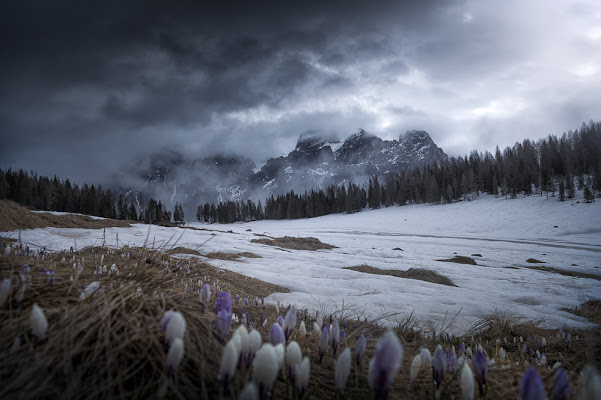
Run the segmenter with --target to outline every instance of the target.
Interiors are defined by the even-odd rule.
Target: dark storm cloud
[[[582,104],[599,99],[590,80],[582,83],[582,92],[569,93],[570,106],[558,96],[568,87],[563,82],[550,91],[537,62],[558,64],[540,51],[551,41],[560,42],[562,32],[572,32],[569,18],[583,19],[592,27],[599,8],[593,4],[566,7],[566,23],[549,33],[546,20],[557,22],[553,7],[537,7],[511,1],[498,10],[482,2],[438,1],[419,2],[397,1],[209,2],[188,1],[172,2],[152,1],[95,2],[58,1],[54,2],[12,1],[0,5],[0,47],[4,58],[0,66],[0,132],[3,144],[0,148],[1,167],[16,166],[64,176],[76,173],[96,179],[105,179],[126,162],[168,147],[195,156],[219,151],[242,152],[259,163],[270,156],[290,152],[300,133],[312,129],[342,137],[361,127],[383,136],[396,137],[406,129],[433,128],[432,136],[454,152],[469,152],[475,141],[462,137],[470,132],[491,132],[490,137],[475,142],[488,145],[504,127],[514,129],[525,112],[537,114],[539,128],[548,126],[533,99],[541,96],[556,112],[551,119],[562,131],[571,117],[591,117],[591,108]],[[593,54],[600,47],[593,31],[591,38],[570,41],[570,48],[579,52],[565,57],[577,61],[579,53]],[[585,78],[597,73],[598,58],[592,58],[574,73]]]

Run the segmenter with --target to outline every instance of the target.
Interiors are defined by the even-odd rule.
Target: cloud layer
[[[601,120],[601,6],[594,0],[581,2],[513,1],[497,4],[476,1],[400,2],[300,2],[292,7],[286,2],[245,2],[206,6],[202,2],[126,1],[110,5],[105,2],[15,2],[3,5],[0,20],[0,44],[5,55],[0,66],[0,97],[1,167],[20,167],[86,181],[106,181],[125,164],[165,148],[177,149],[192,157],[218,152],[243,153],[260,164],[269,157],[290,151],[302,131],[316,130],[343,138],[361,127],[384,138],[395,138],[408,129],[425,129],[449,155],[461,155],[473,149],[488,150],[530,137],[558,134],[590,119]]]

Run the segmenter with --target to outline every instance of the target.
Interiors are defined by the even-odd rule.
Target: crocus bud
[[[357,341],[356,348],[355,347],[356,361],[356,366],[360,368],[361,368],[363,358],[365,353],[366,341],[364,335],[362,334]]]
[[[290,338],[290,337],[293,332],[296,325],[296,321],[297,317],[296,312],[294,307],[291,307],[289,311],[287,312],[286,317],[284,323],[284,332],[286,341],[287,343]]]
[[[235,373],[239,358],[240,354],[240,350],[237,343],[237,340],[233,339],[226,344],[224,349],[220,365],[218,379],[223,382],[224,388],[226,390]]]
[[[239,345],[240,355],[240,359],[247,359],[247,355],[249,350],[249,346],[248,341],[249,333],[244,325],[240,325],[233,334],[232,338],[237,338]]]
[[[308,386],[310,375],[310,360],[308,357],[304,357],[300,365],[296,370],[295,373],[297,396],[298,399],[302,399],[305,392]]]
[[[410,383],[409,381],[410,385],[418,375],[421,370],[421,358],[420,354],[417,354],[413,359],[410,368]]]
[[[506,358],[506,353],[503,347],[501,347],[499,351],[499,358],[500,362],[504,362]]]
[[[380,339],[376,345],[376,351],[375,356],[370,363],[370,367],[368,373],[368,380],[371,389],[375,391],[376,398],[386,398],[387,394],[391,387],[395,376],[400,368],[403,355],[403,348],[397,336],[391,331],[387,331]]]
[[[256,384],[254,382],[250,381],[245,385],[243,389],[239,394],[237,400],[259,400],[259,391]]]
[[[482,395],[484,391],[484,386],[486,383],[486,377],[488,369],[488,365],[486,357],[482,351],[478,350],[474,356],[472,360],[476,374],[476,381],[478,382],[480,394]]]
[[[211,289],[210,290],[210,285],[205,283],[202,288],[200,295],[200,302],[205,306],[207,305],[210,299]]]
[[[329,340],[329,329],[327,325],[327,324],[322,327],[319,345],[319,356],[320,354],[319,362],[321,363],[322,359],[325,354],[326,353]]]
[[[172,310],[170,310],[166,312],[161,320],[160,325],[160,327],[161,331],[166,332],[167,328],[167,326],[170,320],[174,313],[174,311]]]
[[[11,279],[7,278],[4,278],[0,284],[0,308],[3,307],[3,306],[7,299],[10,291],[11,283]]]
[[[317,311],[316,323],[321,327],[323,323],[323,318],[321,312]]]
[[[346,383],[350,374],[351,366],[351,353],[349,348],[346,348],[340,355],[336,362],[335,367],[335,383],[338,390],[343,393],[346,386]]]
[[[591,363],[584,368],[582,375],[581,382],[580,395],[579,399],[588,400],[598,399],[601,392],[601,377],[599,373],[595,367]]]
[[[291,382],[295,376],[295,371],[297,367],[301,363],[302,359],[302,355],[300,347],[296,341],[291,341],[286,348],[285,361],[287,374]]]
[[[301,321],[299,329],[299,333],[301,337],[305,337],[307,334],[305,323],[304,321]]]
[[[571,393],[571,389],[568,377],[564,369],[560,367],[557,370],[554,376],[552,394],[553,400],[566,400],[570,397]]]
[[[438,389],[444,377],[446,369],[447,363],[445,355],[441,345],[438,345],[435,350],[432,363],[433,369],[433,378],[436,383],[436,388]]]
[[[546,398],[545,388],[542,380],[538,372],[534,367],[530,367],[524,374],[520,382],[519,395],[519,400],[545,400]]]
[[[46,340],[48,331],[48,322],[46,318],[42,309],[36,304],[33,305],[30,316],[30,323],[33,334],[40,343]]]
[[[282,368],[284,361],[285,356],[285,352],[284,343],[279,343],[275,346],[274,347],[274,351],[276,355],[277,367],[278,365],[278,370]]]
[[[285,321],[283,317],[282,316],[278,316],[277,321],[277,322],[280,326],[281,327],[283,328],[285,324]]]
[[[432,364],[432,357],[430,351],[425,347],[423,347],[420,351],[420,353],[422,369],[426,370],[430,368]]]
[[[461,372],[461,387],[462,395],[463,399],[468,400],[474,400],[474,377],[472,371],[467,362],[464,362]]]
[[[184,353],[184,346],[183,341],[179,338],[175,338],[169,348],[167,355],[165,366],[165,371],[167,376],[171,376],[177,369],[181,363],[183,359]]]
[[[315,321],[313,324],[313,332],[316,333],[320,333],[321,331],[320,325],[318,325]]]
[[[251,366],[250,365],[254,359],[256,353],[261,346],[262,342],[262,338],[259,332],[253,329],[248,335],[248,351],[246,359],[247,366]]]
[[[283,331],[279,324],[274,324],[271,329],[269,333],[269,340],[271,344],[275,346],[276,345],[280,343],[284,343],[285,345],[286,341],[285,336]]]
[[[269,392],[270,392],[279,370],[276,354],[273,346],[265,342],[257,352],[255,356],[254,365],[252,374],[253,380],[257,385],[259,389],[259,397],[264,399]]]
[[[332,328],[330,334],[331,341],[333,352],[333,357],[336,358],[337,356],[337,350],[340,338],[340,331],[338,321],[335,317],[333,320]]]
[[[169,346],[173,341],[174,339],[178,338],[183,340],[186,328],[186,324],[185,320],[183,316],[179,311],[174,311],[167,325],[165,341]]]

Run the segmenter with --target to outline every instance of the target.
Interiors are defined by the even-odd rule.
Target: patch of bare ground
[[[306,238],[302,238],[285,236],[285,237],[269,239],[252,239],[251,242],[256,243],[289,249],[314,251],[322,249],[332,249],[338,247],[321,242],[319,239],[310,237]]]
[[[571,313],[578,316],[583,317],[587,319],[594,324],[601,325],[601,299],[593,299],[583,303],[580,307],[574,308],[564,308],[563,310]]]
[[[241,257],[252,258],[262,258],[258,255],[250,252],[235,253],[221,252],[213,252],[202,255],[207,258],[216,259],[230,261],[241,261],[237,259]]]
[[[387,275],[402,278],[419,280],[439,284],[450,286],[457,286],[452,281],[452,280],[435,271],[423,268],[411,268],[405,271],[399,270],[388,270],[376,268],[365,264],[357,266],[347,267],[343,268],[359,272],[380,275]]]
[[[546,262],[542,261],[532,258],[530,258],[526,260],[526,262],[530,263],[541,264],[539,263],[544,263]]]
[[[166,251],[166,253],[170,255],[179,254],[187,254],[201,256],[202,254],[198,251],[183,247],[179,246],[177,247]]]
[[[49,213],[33,213],[28,209],[10,200],[0,200],[0,231],[4,232],[18,230],[50,227],[67,228],[76,228],[97,229],[109,227],[131,227],[130,222],[111,219],[94,219],[88,216],[75,214],[61,215],[56,215]]]
[[[577,271],[571,271],[544,266],[523,266],[523,268],[528,268],[528,269],[544,271],[559,274],[565,276],[593,279],[597,280],[601,280],[601,276],[599,275],[585,273]]]
[[[435,261],[447,262],[451,262],[455,263],[473,265],[477,265],[476,261],[473,258],[465,256],[454,256],[453,258],[449,259],[440,259]]]

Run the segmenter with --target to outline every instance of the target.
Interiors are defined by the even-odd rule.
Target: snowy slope
[[[450,317],[459,314],[450,330],[457,332],[496,309],[530,318],[545,317],[548,326],[587,326],[589,322],[560,310],[565,307],[575,307],[592,297],[601,298],[601,281],[565,276],[550,272],[532,270],[524,267],[537,265],[601,275],[601,202],[586,204],[534,196],[512,200],[483,196],[473,201],[441,206],[417,205],[372,210],[350,215],[331,215],[313,219],[286,221],[261,221],[228,225],[211,225],[192,223],[187,225],[216,231],[185,230],[176,245],[199,250],[205,253],[215,251],[237,252],[250,251],[263,257],[235,262],[208,260],[212,264],[289,288],[292,293],[271,295],[268,300],[280,299],[284,304],[293,303],[300,307],[332,309],[337,307],[358,308],[374,318],[386,313],[398,314],[384,319],[391,323],[414,311],[427,328],[447,328]],[[103,232],[98,230],[45,228],[22,231],[22,241],[55,249],[101,244]],[[131,244],[170,248],[182,233],[182,229],[143,225],[127,228],[107,228],[107,239],[115,243],[117,232],[120,241]],[[377,268],[406,270],[414,266],[433,269],[452,279],[458,287],[450,287],[415,280],[367,274],[341,268],[366,264]],[[257,233],[276,237],[283,236],[316,237],[339,248],[314,252],[281,249],[249,242]],[[468,256],[479,253],[476,266],[436,261],[456,254]],[[527,264],[529,258],[544,260],[546,264]],[[0,235],[17,237],[16,231]]]

